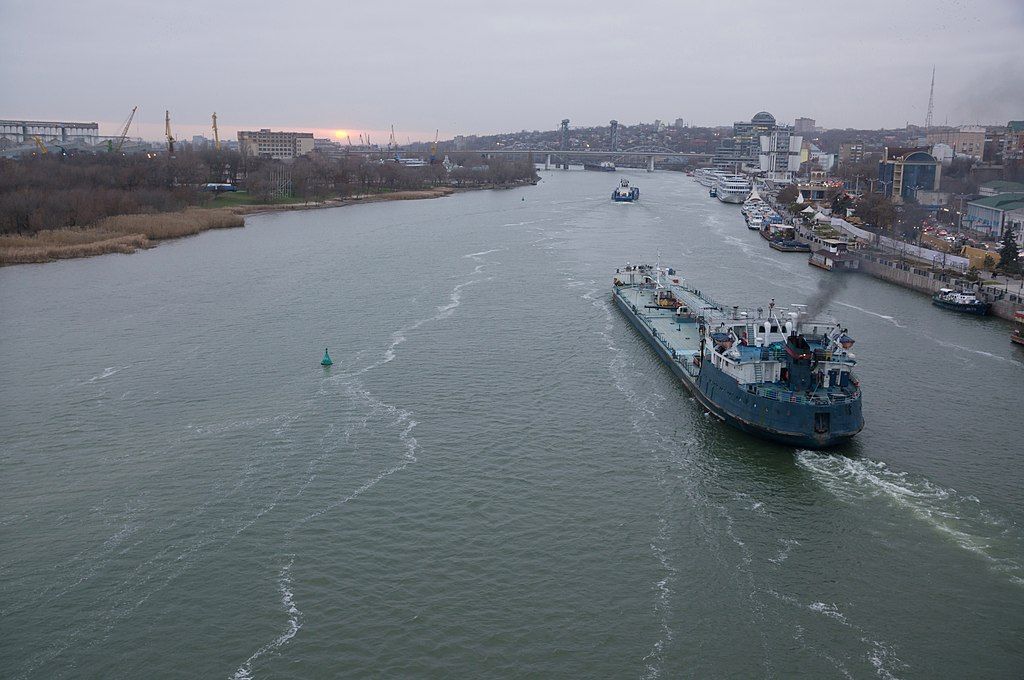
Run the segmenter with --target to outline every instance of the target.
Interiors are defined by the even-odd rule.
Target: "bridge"
[[[645,159],[648,171],[653,171],[655,159],[680,159],[709,162],[714,154],[708,153],[681,152],[663,147],[637,147],[620,151],[587,149],[577,150],[537,147],[531,148],[514,145],[507,148],[474,150],[474,152],[486,155],[519,155],[532,154],[545,159],[545,169],[550,169],[553,159],[564,168],[568,168],[568,159],[589,160],[610,160],[614,162],[624,159]]]
[[[644,159],[648,171],[654,171],[655,159],[681,159],[699,162],[711,162],[713,153],[680,152],[664,147],[649,146],[632,148],[623,150],[571,149],[556,149],[546,145],[532,146],[517,143],[505,148],[482,149],[442,150],[443,153],[456,153],[479,154],[485,156],[520,156],[532,154],[536,158],[544,158],[545,169],[550,169],[553,164],[567,170],[570,159],[579,161],[588,160],[609,160],[615,163],[625,159]],[[375,149],[348,149],[345,153],[377,157],[393,156],[396,152],[422,156],[426,152],[418,151]]]

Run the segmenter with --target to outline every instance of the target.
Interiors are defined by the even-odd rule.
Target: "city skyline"
[[[223,137],[234,138],[237,129],[303,129],[324,137],[341,128],[385,144],[394,124],[399,143],[451,136],[554,129],[564,116],[580,127],[604,125],[613,117],[627,124],[680,117],[695,126],[728,125],[765,109],[787,123],[804,115],[829,128],[896,128],[925,121],[932,67],[936,68],[935,124],[1002,124],[1024,112],[1024,8],[1013,2],[866,4],[843,16],[824,6],[793,10],[781,5],[738,3],[724,23],[719,9],[655,3],[623,17],[619,7],[567,2],[556,7],[526,1],[513,8],[486,8],[459,1],[435,8],[411,4],[340,9],[327,2],[305,2],[286,12],[230,3],[208,6],[186,1],[168,16],[152,5],[105,0],[90,5],[9,3],[4,10],[0,83],[7,94],[3,117],[97,121],[103,134],[117,134],[133,105],[140,107],[129,134],[155,140],[163,135],[164,111],[169,109],[176,137],[211,136],[210,113],[217,111]],[[59,24],[46,23],[53,11],[64,17]]]

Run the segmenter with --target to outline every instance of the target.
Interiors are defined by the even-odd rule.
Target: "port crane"
[[[174,145],[175,139],[172,134],[171,130],[169,110],[165,110],[165,134],[167,141],[169,155],[173,155],[174,151]]]
[[[35,144],[39,150],[41,154],[47,154],[48,150],[40,136],[33,136],[32,138]]]
[[[217,151],[221,151],[221,146],[219,138],[219,133],[217,123],[217,116],[216,112],[213,112],[212,117],[212,128],[214,136],[215,148]]]
[[[134,106],[130,114],[122,128],[121,132],[116,142],[115,142],[110,150],[114,153],[120,153],[124,144],[135,114],[137,110],[137,106]]]
[[[430,147],[429,163],[434,164],[437,162],[437,151],[438,143],[439,129],[436,129],[435,134],[435,138],[433,142]]]

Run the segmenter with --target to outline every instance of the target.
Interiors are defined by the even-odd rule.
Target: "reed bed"
[[[140,248],[150,247],[154,241],[193,235],[209,229],[231,228],[244,226],[244,218],[230,210],[189,208],[182,212],[154,214],[123,215],[104,218],[92,227],[45,230],[31,236],[15,235],[0,235],[0,265],[49,262],[57,259],[84,257],[109,253],[131,253]]]

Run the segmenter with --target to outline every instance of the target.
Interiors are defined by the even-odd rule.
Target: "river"
[[[1023,352],[1010,344],[1004,321],[961,317],[930,305],[927,297],[862,275],[843,281],[830,306],[856,337],[867,429],[835,454],[798,451],[753,439],[707,418],[610,302],[610,274],[626,261],[670,264],[717,299],[746,306],[806,302],[831,275],[807,266],[805,255],[777,253],[744,226],[738,206],[720,204],[683,174],[625,172],[643,192],[637,205],[611,203],[616,174],[550,171],[537,187],[250,217],[244,229],[209,232],[138,253],[0,269],[0,546],[0,668],[10,678],[642,677],[647,678],[1019,678],[1024,665]],[[318,365],[327,346],[335,366]]]

